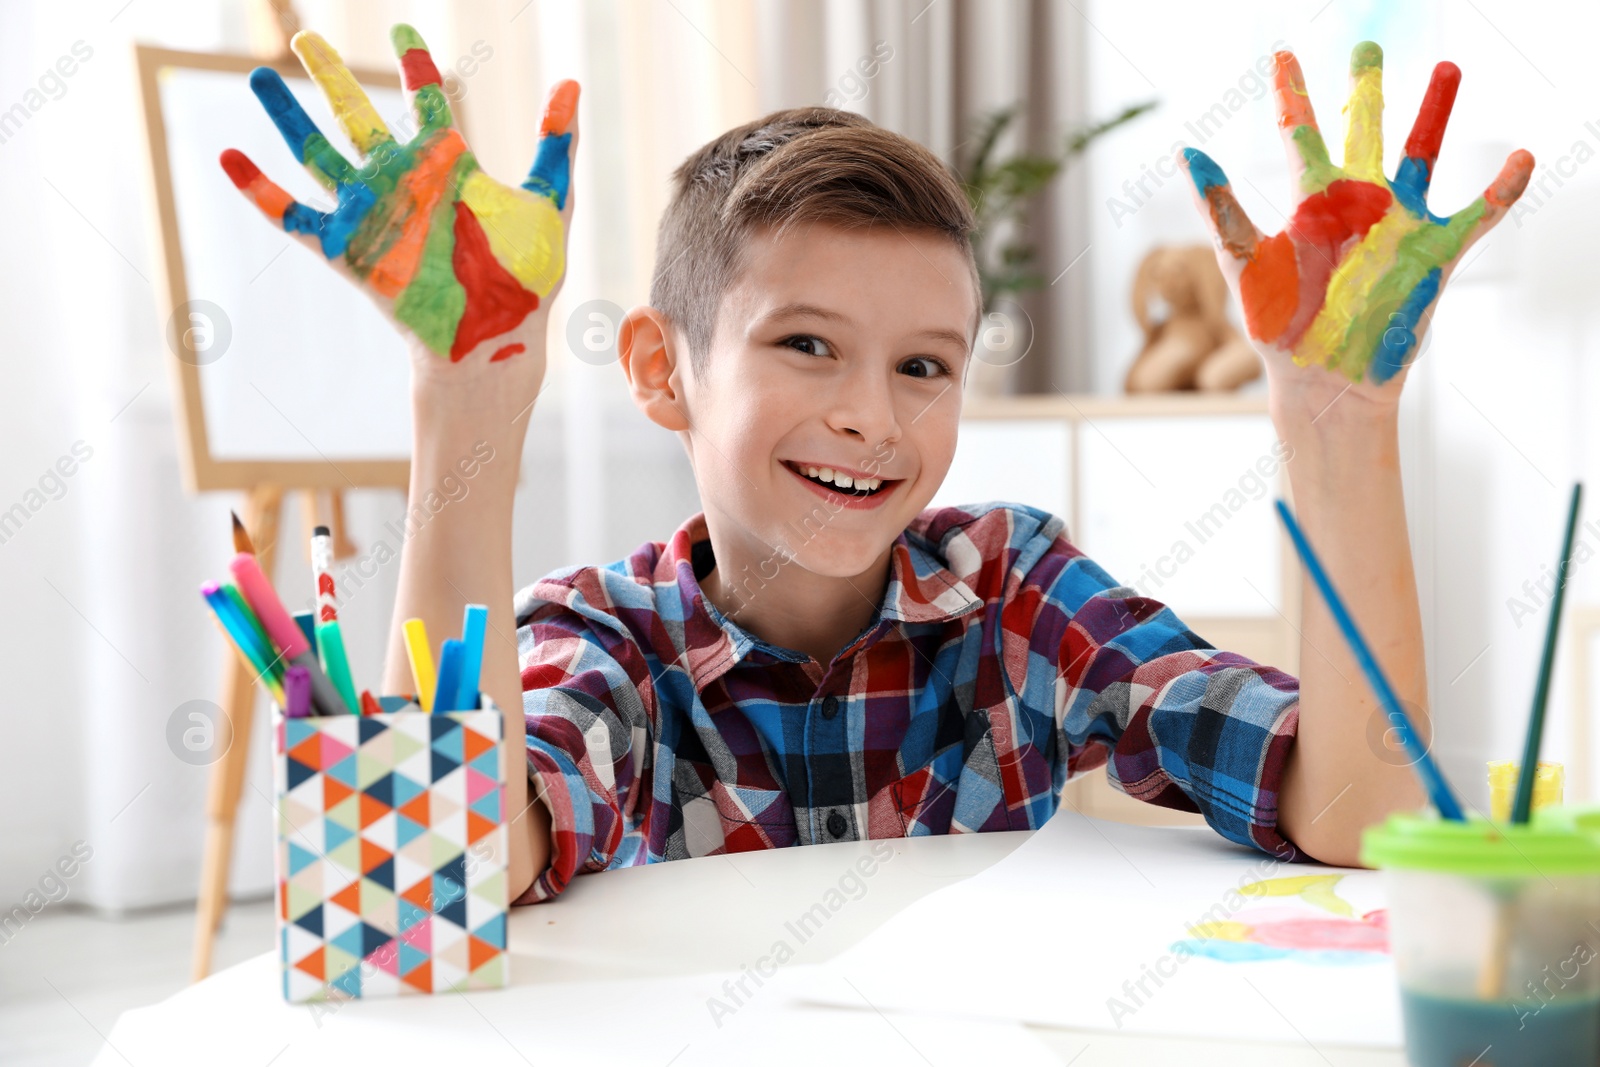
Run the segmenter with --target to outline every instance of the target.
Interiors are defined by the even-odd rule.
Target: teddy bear
[[[1134,315],[1144,335],[1144,346],[1130,368],[1124,383],[1129,394],[1189,390],[1216,392],[1233,390],[1262,374],[1260,357],[1228,320],[1226,309],[1229,293],[1212,248],[1207,245],[1155,247],[1139,265],[1133,285],[1132,303]],[[1152,299],[1160,302],[1159,319],[1152,318]]]

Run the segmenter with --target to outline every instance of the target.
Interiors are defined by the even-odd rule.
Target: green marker
[[[318,652],[324,669],[352,714],[359,714],[360,704],[353,685],[339,622],[333,620],[319,623],[315,629]]]
[[[262,623],[235,584],[230,582],[221,585],[222,590],[256,638],[260,650],[264,650],[263,663],[263,672],[281,684],[286,668],[286,660],[269,638]]]

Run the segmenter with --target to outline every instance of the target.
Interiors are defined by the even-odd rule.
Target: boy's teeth
[[[840,488],[874,491],[882,485],[884,479],[874,478],[855,478],[843,472],[824,467],[820,468],[808,465],[800,469],[809,477],[833,484]]]

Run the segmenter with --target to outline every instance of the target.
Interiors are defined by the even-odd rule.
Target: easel
[[[251,536],[261,570],[272,579],[285,494],[300,493],[305,530],[301,540],[308,553],[312,527],[321,524],[331,528],[336,560],[355,554],[344,522],[344,492],[350,488],[393,488],[405,492],[409,483],[409,461],[403,458],[314,461],[298,459],[223,459],[211,456],[199,369],[205,349],[180,328],[190,358],[172,357],[174,395],[182,405],[177,424],[185,488],[192,493],[220,490],[244,491],[241,518]],[[140,45],[135,51],[150,161],[151,192],[159,225],[157,244],[162,275],[157,290],[162,320],[171,322],[189,303],[165,117],[161,105],[161,71],[170,69],[228,72],[244,79],[255,66],[271,66],[289,79],[306,77],[287,43],[301,25],[288,0],[259,0],[252,12],[252,34],[258,55],[246,56],[183,52]],[[220,702],[223,713],[219,744],[226,743],[224,754],[211,765],[207,806],[207,825],[198,898],[192,976],[196,981],[209,974],[216,935],[225,912],[235,824],[246,768],[257,687],[252,668],[224,642]],[[365,86],[399,89],[398,73],[352,69],[352,74]],[[243,216],[241,224],[262,225],[261,220]]]

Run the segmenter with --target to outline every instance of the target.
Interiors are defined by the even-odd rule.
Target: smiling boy
[[[1285,858],[1354,864],[1360,829],[1394,810],[1420,807],[1424,795],[1400,754],[1366,739],[1381,715],[1322,604],[1306,597],[1300,679],[1210,646],[1162,605],[1117,582],[1071,545],[1061,519],[1016,503],[927,509],[955,454],[963,388],[981,308],[967,199],[947,167],[923,147],[848,112],[816,107],[779,112],[721,135],[682,164],[660,230],[650,304],[629,311],[619,335],[620,362],[637,405],[687,449],[705,511],[614,564],[558,570],[509,598],[515,469],[544,370],[548,312],[563,272],[578,87],[553,89],[533,172],[513,191],[474,171],[416,32],[398,26],[395,44],[422,123],[416,140],[387,154],[381,122],[342,95],[334,111],[377,175],[353,178],[325,153],[309,120],[268,81],[256,90],[301,159],[338,194],[341,208],[322,217],[291,201],[240,156],[223,164],[258,205],[372,295],[411,343],[415,435],[414,500],[486,441],[496,450],[469,494],[406,542],[385,683],[392,693],[409,686],[400,620],[415,616],[448,633],[466,601],[491,605],[482,686],[507,712],[512,897],[518,904],[553,899],[580,873],[720,852],[867,838],[1038,827],[1053,814],[1067,777],[1106,763],[1111,781],[1136,798],[1201,813],[1223,837]],[[1483,197],[1452,217],[1432,216],[1422,204],[1460,72],[1440,64],[1393,184],[1381,175],[1381,52],[1366,43],[1352,57],[1352,116],[1342,169],[1329,161],[1293,55],[1278,54],[1275,95],[1298,207],[1285,233],[1267,238],[1244,217],[1217,165],[1192,149],[1181,159],[1268,373],[1271,406],[1301,521],[1426,735],[1422,636],[1399,477],[1398,402],[1407,364],[1451,269],[1521,193],[1533,159],[1516,152]],[[294,46],[313,75],[344,70],[325,41],[302,33]]]

